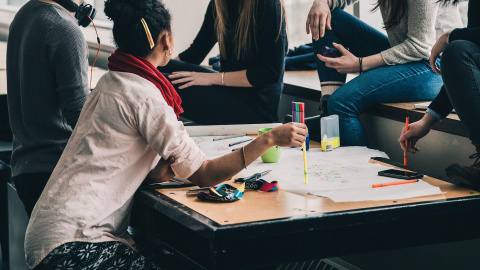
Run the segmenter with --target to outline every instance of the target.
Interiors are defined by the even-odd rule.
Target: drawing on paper
[[[317,182],[332,183],[345,184],[349,184],[352,180],[351,176],[356,174],[361,173],[361,169],[347,164],[342,164],[323,159],[321,160],[314,160],[313,164],[308,164],[307,168],[309,177],[312,181]],[[303,176],[303,163],[300,162],[294,166],[294,171],[292,176],[296,178]]]

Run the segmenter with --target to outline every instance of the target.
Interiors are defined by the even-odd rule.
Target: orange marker
[[[395,182],[392,182],[380,184],[376,184],[372,185],[372,188],[384,187],[387,186],[398,185],[412,183],[418,182],[418,179],[414,179],[416,180],[407,180]]]
[[[407,150],[405,150],[404,153],[404,166],[406,169],[407,165]],[[409,117],[407,112],[406,122],[405,131],[406,132],[407,132],[409,127]],[[405,147],[408,148],[408,140],[405,140]]]

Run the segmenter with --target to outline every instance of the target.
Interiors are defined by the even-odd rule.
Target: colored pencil
[[[308,184],[308,177],[307,168],[306,151],[306,144],[304,141],[303,146],[303,151],[304,167],[305,183],[306,184]]]
[[[225,136],[227,137],[214,138],[213,141],[218,141],[227,139],[239,137],[245,136],[248,134],[238,134],[240,135]]]
[[[398,185],[405,184],[414,183],[418,182],[418,179],[414,179],[416,180],[408,180],[393,182],[386,183],[380,184],[376,184],[372,185],[372,188],[384,187],[387,186]]]
[[[248,139],[232,143],[229,144],[229,147],[240,144],[246,142],[253,140],[253,138],[249,138],[251,139]]]

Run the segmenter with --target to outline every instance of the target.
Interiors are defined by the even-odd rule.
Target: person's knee
[[[334,92],[329,98],[327,103],[328,113],[331,115],[336,114],[342,117],[358,117],[360,113],[356,102],[354,102],[355,98],[351,94],[358,91],[358,86],[353,84],[345,84]]]
[[[328,113],[331,115],[336,114],[340,116],[343,116],[350,115],[351,110],[349,109],[350,105],[347,99],[337,90],[337,91],[332,94],[329,98],[327,102]]]
[[[474,57],[473,57],[476,52],[478,53],[479,49],[477,45],[469,41],[461,40],[457,40],[459,41],[454,41],[448,44],[443,53],[441,59],[441,66],[442,72],[444,71],[448,72],[453,69],[456,70],[467,63],[472,62]]]
[[[330,115],[337,114],[340,112],[339,108],[341,108],[341,104],[340,103],[341,101],[342,100],[337,97],[339,95],[335,95],[335,93],[327,99],[327,106],[328,112]]]

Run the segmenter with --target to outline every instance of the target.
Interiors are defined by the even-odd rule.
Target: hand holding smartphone
[[[325,57],[333,58],[337,58],[342,56],[342,54],[339,50],[334,47],[324,46],[321,51],[320,54]],[[349,49],[345,47],[347,50]]]

